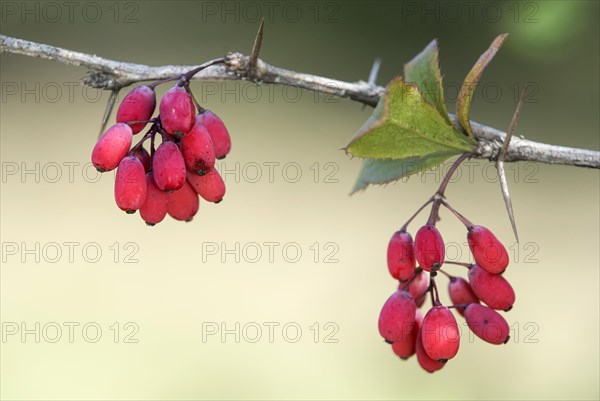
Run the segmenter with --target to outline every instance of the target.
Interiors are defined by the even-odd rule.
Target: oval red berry
[[[443,264],[445,256],[445,250],[443,238],[435,226],[429,224],[420,228],[415,237],[415,256],[421,268],[429,272],[438,270]]]
[[[406,232],[399,231],[394,233],[388,245],[387,254],[388,269],[391,275],[396,279],[401,281],[405,281],[411,278],[415,272],[416,262],[414,253],[413,240],[410,234]]]
[[[470,249],[477,264],[489,272],[495,274],[501,273],[505,270],[509,263],[508,253],[503,245],[494,235],[490,230],[482,226],[472,226],[468,232],[467,237]]]

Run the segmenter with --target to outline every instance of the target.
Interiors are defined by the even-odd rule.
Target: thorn
[[[116,101],[117,96],[119,92],[120,88],[116,88],[116,89],[111,90],[111,94],[108,100],[103,117],[101,123],[100,131],[98,135],[98,139],[102,135],[104,131],[109,118],[112,112],[112,110]]]
[[[517,243],[519,242],[518,234],[513,210],[504,168],[504,161],[514,130],[516,126],[521,107],[523,103],[525,92],[523,89],[521,95],[511,122],[501,150],[497,160],[496,166],[498,171],[501,188],[502,193],[511,224]]]
[[[256,35],[249,64],[250,71],[253,71],[255,68],[258,60],[259,54],[261,48],[264,30],[264,18],[262,18],[260,24],[258,31]]]
[[[376,58],[374,61],[369,75],[368,82],[369,85],[375,85],[379,71],[382,62],[381,58]]]
[[[381,58],[376,58],[373,63],[369,76],[367,83],[370,85],[375,85],[381,64],[382,61]],[[363,110],[365,109],[366,105],[367,104],[363,104],[362,109]]]

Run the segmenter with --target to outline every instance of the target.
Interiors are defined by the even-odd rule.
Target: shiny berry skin
[[[206,110],[199,116],[197,121],[206,127],[212,139],[214,145],[216,158],[219,159],[223,159],[231,151],[231,140],[227,129],[220,118],[209,110]]]
[[[469,228],[467,237],[470,249],[477,264],[490,273],[497,274],[501,273],[505,270],[509,263],[508,253],[503,245],[494,235],[491,231],[484,227],[475,225]]]
[[[195,121],[195,108],[191,97],[183,88],[177,87],[173,87],[163,95],[160,102],[159,109],[162,128],[172,135],[180,136],[190,131]]]
[[[407,359],[415,354],[416,339],[423,319],[423,315],[419,309],[416,309],[415,321],[412,327],[407,327],[404,334],[403,338],[400,340],[392,343],[392,349],[394,353],[402,359]]]
[[[502,275],[496,274],[491,274],[476,264],[470,268],[468,276],[470,284],[476,296],[483,302],[493,309],[507,311],[511,309],[515,301],[515,293],[511,285]]]
[[[135,150],[130,152],[130,154],[138,158],[142,163],[147,174],[151,169],[152,165],[152,160],[149,153],[143,148],[139,148]]]
[[[188,170],[187,175],[187,180],[198,194],[206,201],[214,203],[220,203],[224,196],[226,191],[225,185],[217,170],[213,167],[209,172],[202,176],[200,176]]]
[[[164,191],[172,191],[180,189],[184,184],[186,180],[186,169],[182,154],[179,148],[174,142],[167,141],[161,143],[155,152],[153,159],[153,170],[155,182],[160,189]]]
[[[448,286],[448,290],[450,299],[454,305],[469,304],[475,303],[479,304],[479,300],[473,291],[471,287],[467,281],[460,277],[451,277]],[[456,307],[455,310],[460,314],[464,316],[463,312],[465,308],[461,307]]]
[[[417,276],[410,284],[407,289],[413,298],[417,306],[420,307],[424,303],[425,299],[425,295],[429,285],[429,279],[428,275],[424,271],[420,271]],[[400,283],[398,289],[402,289],[406,284],[404,283]]]
[[[204,175],[213,168],[215,161],[215,153],[212,140],[206,128],[201,124],[196,123],[190,131],[182,136],[180,144],[185,163],[188,169],[199,175]]]
[[[411,278],[415,272],[416,264],[413,245],[413,240],[410,234],[406,232],[399,231],[394,233],[388,245],[387,256],[388,268],[391,275],[396,279],[401,281],[405,281]]]
[[[425,352],[422,340],[422,326],[417,335],[415,346],[415,351],[417,358],[417,360],[422,369],[430,373],[432,373],[441,369],[445,366],[445,363],[440,362],[429,357],[427,353]]]
[[[168,194],[167,212],[174,219],[187,222],[191,221],[199,209],[199,198],[197,193],[193,189],[186,180],[180,189]]]
[[[142,85],[130,91],[123,100],[117,111],[116,121],[120,123],[125,123],[135,121],[149,120],[151,118],[156,106],[156,95],[153,89],[146,85]],[[136,134],[143,130],[147,123],[139,123],[130,125],[132,129],[133,134]]]
[[[400,341],[408,330],[411,330],[414,324],[416,311],[416,306],[412,297],[407,291],[395,291],[388,299],[383,306],[379,316],[378,326],[380,334],[387,342],[392,343],[396,341]]]
[[[488,307],[478,304],[470,304],[465,310],[465,315],[466,321],[470,329],[480,338],[489,343],[498,345],[508,342],[510,329],[508,324],[504,318],[496,311]]]
[[[442,266],[445,255],[445,249],[443,239],[436,227],[428,224],[419,229],[415,237],[415,256],[421,268],[429,272],[438,270]]]
[[[421,327],[421,333],[423,345],[425,351],[429,357],[437,361],[444,362],[452,358],[457,354],[460,343],[460,332],[455,318],[451,311],[443,306],[439,305],[431,308],[424,317]]]
[[[155,184],[153,172],[146,173],[147,192],[145,201],[139,210],[142,218],[146,223],[147,225],[152,226],[160,222],[165,218],[167,211],[168,193],[159,189]]]
[[[119,208],[130,214],[133,213],[142,206],[145,200],[147,192],[147,186],[144,168],[139,159],[134,156],[126,156],[120,161],[116,174],[114,192],[115,200]]]
[[[91,159],[94,166],[98,171],[103,172],[110,171],[116,168],[120,162],[128,153],[132,143],[132,138],[133,134],[131,129],[127,124],[117,123],[109,128],[99,139],[93,149]]]

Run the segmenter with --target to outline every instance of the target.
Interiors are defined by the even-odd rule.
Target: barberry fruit
[[[147,187],[144,167],[138,158],[134,156],[126,156],[120,161],[116,174],[114,192],[115,200],[119,208],[130,214],[133,213],[143,205],[146,197]]]
[[[188,222],[192,220],[199,208],[199,198],[197,194],[186,180],[180,189],[168,194],[167,212],[174,219]]]
[[[118,123],[126,123],[136,121],[145,121],[151,118],[156,106],[156,95],[154,90],[150,87],[146,85],[142,85],[130,91],[123,100],[117,111],[116,119]],[[147,123],[136,123],[130,125],[132,129],[133,134],[136,134],[143,130]]]
[[[127,154],[131,146],[133,133],[131,129],[127,124],[117,123],[108,129],[99,139],[93,149],[91,159],[94,166],[98,171],[103,172],[110,171],[116,168],[120,162]]]
[[[227,129],[221,119],[215,114],[209,110],[206,110],[198,116],[197,122],[198,122],[206,127],[210,135],[214,145],[215,153],[217,159],[223,159],[231,151],[231,140]]]
[[[157,187],[154,179],[153,172],[146,173],[147,192],[145,201],[139,210],[142,218],[146,223],[148,225],[152,226],[160,222],[165,218],[167,211],[168,194]]]
[[[478,304],[469,304],[465,310],[465,315],[466,321],[470,329],[481,339],[492,344],[502,344],[508,342],[509,338],[509,326],[505,319],[496,311],[488,307]]]
[[[195,108],[191,96],[183,89],[177,86],[172,88],[163,95],[159,107],[161,125],[164,130],[178,137],[190,131],[195,121]]]
[[[493,309],[507,311],[511,309],[515,301],[515,293],[509,282],[501,274],[492,274],[475,264],[470,269],[468,275],[470,284],[476,296],[483,302]]]
[[[412,327],[408,326],[405,328],[402,339],[401,339],[392,343],[392,351],[402,359],[407,359],[411,356],[415,354],[416,339],[422,323],[423,316],[420,310],[416,309],[415,321]]]
[[[416,306],[412,297],[408,292],[399,290],[393,293],[388,299],[383,306],[379,316],[378,325],[380,334],[387,342],[392,343],[396,341],[400,341],[407,329],[411,329],[415,320]]]
[[[202,124],[196,123],[189,132],[183,135],[180,143],[181,149],[185,163],[188,169],[199,175],[203,175],[210,171],[213,167],[215,162],[215,150],[210,136],[207,130]]]
[[[479,300],[473,291],[471,287],[467,281],[460,277],[454,277],[454,276],[450,278],[448,286],[448,290],[450,299],[454,305],[463,305],[475,303],[479,303]],[[464,316],[464,307],[455,307],[456,311],[460,314]]]
[[[408,286],[407,290],[413,298],[417,306],[420,307],[424,303],[429,283],[429,278],[427,274],[421,269],[416,275],[415,279]],[[398,289],[405,288],[406,284],[400,282]]]
[[[445,362],[440,362],[436,360],[431,358],[426,352],[423,345],[422,336],[422,324],[420,329],[417,335],[415,346],[415,351],[419,365],[427,372],[432,373],[441,369],[445,366]]]
[[[416,263],[414,253],[413,240],[410,234],[404,231],[396,231],[390,240],[387,251],[387,259],[389,272],[394,278],[401,281],[405,281],[411,278],[415,272]]]
[[[172,191],[180,189],[184,184],[186,180],[186,169],[182,154],[178,146],[173,142],[169,141],[165,141],[157,148],[153,158],[153,170],[155,182],[160,189],[164,191]]]
[[[415,256],[421,268],[429,272],[438,270],[443,265],[445,254],[445,249],[443,239],[441,235],[435,226],[428,224],[419,229],[415,237]]]
[[[444,362],[452,358],[457,354],[460,343],[460,335],[458,326],[453,314],[448,308],[437,304],[428,311],[423,320],[421,327],[422,340],[425,351],[429,357],[440,362]]]
[[[187,175],[187,180],[198,194],[205,200],[209,202],[218,203],[223,199],[226,189],[224,182],[217,170],[213,167],[209,172],[202,176],[200,176],[188,170]]]
[[[503,245],[494,235],[490,230],[482,226],[475,225],[469,228],[467,236],[470,249],[477,264],[490,273],[497,274],[501,273],[505,270],[509,263],[508,253]]]
[[[138,158],[141,162],[147,174],[151,169],[152,165],[152,159],[149,153],[142,147],[136,149],[131,151],[130,154]]]

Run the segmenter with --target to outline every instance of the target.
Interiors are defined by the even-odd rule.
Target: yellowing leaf
[[[461,124],[467,133],[471,138],[475,139],[470,124],[470,120],[469,116],[470,106],[474,91],[484,70],[503,44],[509,33],[505,33],[496,37],[490,46],[479,58],[466,77],[459,93],[456,104],[456,109],[457,115]]]
[[[397,159],[413,157],[422,157],[432,153],[449,152],[456,154],[473,151],[475,142],[471,140],[448,123],[435,107],[426,101],[416,86],[407,84],[400,78],[396,78],[389,83],[372,115],[355,135],[345,149],[349,153],[360,158],[391,159]]]

